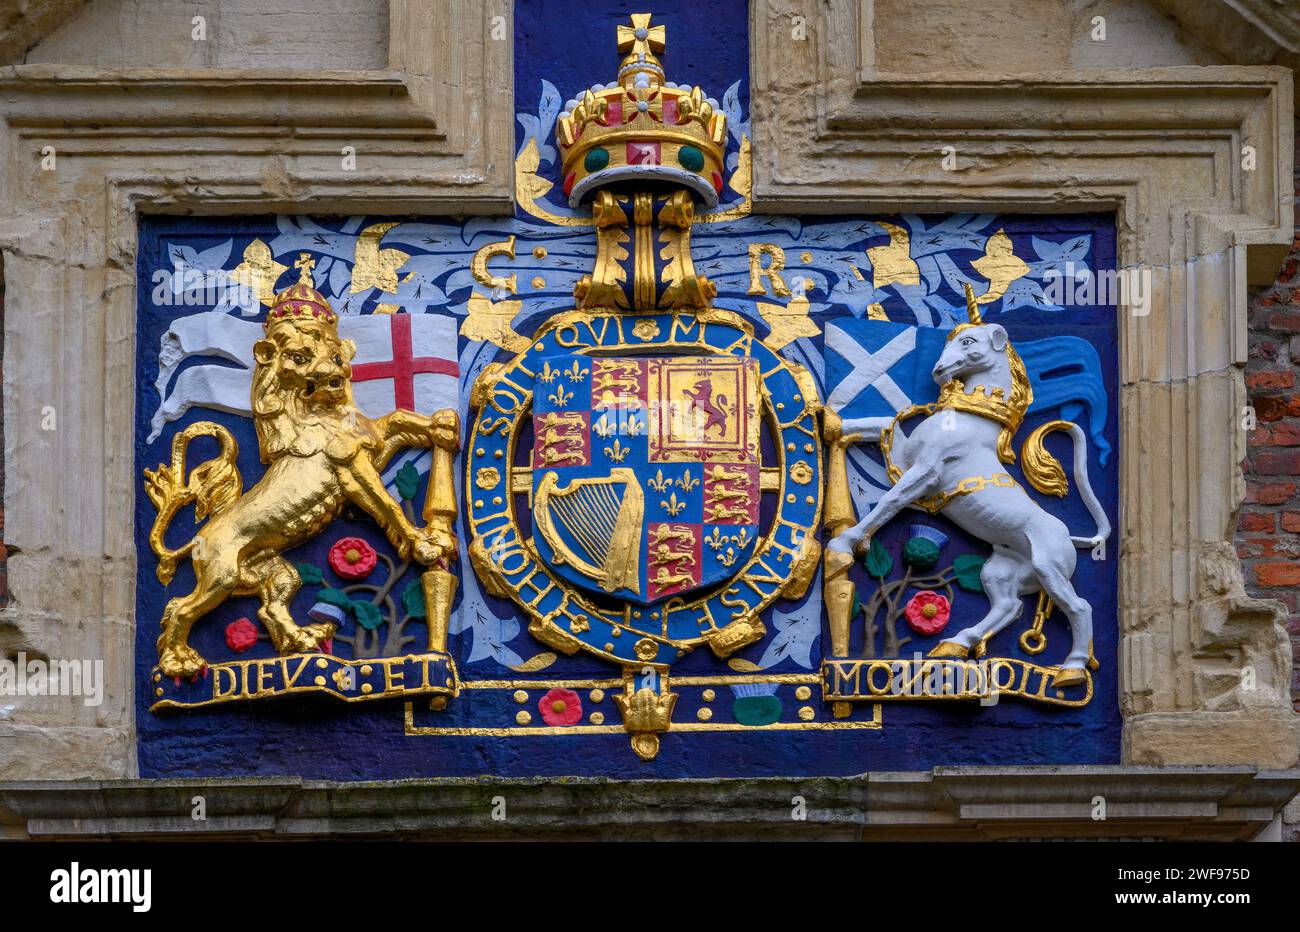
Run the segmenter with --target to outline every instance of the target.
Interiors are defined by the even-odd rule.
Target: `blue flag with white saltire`
[[[847,319],[828,324],[825,331],[825,382],[829,407],[846,420],[856,421],[855,430],[876,429],[886,426],[898,412],[914,404],[925,404],[937,400],[938,388],[930,374],[946,343],[947,329],[867,319]],[[1060,407],[1060,416],[1070,421],[1085,418],[1084,426],[1099,453],[1100,464],[1105,465],[1111,448],[1104,438],[1107,409],[1107,395],[1096,350],[1086,340],[1071,336],[1056,336],[1014,344],[1025,365],[1034,396],[1028,414]]]

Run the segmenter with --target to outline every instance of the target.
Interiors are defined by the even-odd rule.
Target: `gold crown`
[[[323,323],[330,329],[336,331],[337,317],[325,297],[314,288],[311,271],[315,264],[309,253],[302,253],[294,265],[300,269],[300,280],[274,297],[264,328],[268,333],[275,327],[286,325],[298,326],[310,322]]]
[[[665,26],[650,26],[651,14],[631,14],[631,25],[617,26],[617,49],[624,56],[616,81],[587,89],[566,104],[556,127],[562,161],[563,189],[573,208],[600,186],[621,181],[660,181],[688,188],[708,206],[715,206],[723,186],[726,120],[715,99],[706,98],[699,87],[688,88],[667,81],[658,57],[665,49]]]
[[[967,391],[963,382],[959,379],[953,379],[942,387],[936,404],[937,408],[947,408],[976,414],[996,421],[1006,426],[1017,430],[1023,418],[1023,413],[1018,415],[1005,398],[1003,388],[994,387],[991,392],[982,383]]]
[[[994,387],[991,391],[984,385],[977,385],[968,392],[962,380],[953,379],[941,387],[937,406],[976,414],[997,421],[1003,425],[1005,438],[999,437],[999,455],[1007,462],[1013,461],[1015,456],[1010,453],[1010,440],[1023,421],[1024,415],[1034,397],[1024,364],[1014,347],[1008,339],[1006,352],[1013,381],[1011,398],[1007,398],[1003,387]],[[984,324],[971,285],[964,285],[967,308],[968,320],[955,326],[945,340],[950,341],[964,331]]]

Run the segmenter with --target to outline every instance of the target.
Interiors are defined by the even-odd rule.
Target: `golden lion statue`
[[[266,336],[254,346],[255,364],[251,397],[261,461],[269,466],[260,480],[244,493],[237,465],[237,443],[226,428],[211,422],[194,423],[174,437],[171,462],[145,472],[145,490],[158,511],[149,542],[159,558],[158,579],[169,584],[179,560],[191,558],[197,583],[192,593],[171,599],[164,610],[158,642],[159,668],[166,676],[194,676],[207,662],[187,643],[192,624],[232,596],[259,595],[262,605],[257,613],[280,654],[318,650],[335,633],[333,623],[296,624],[288,608],[300,585],[299,574],[281,553],[317,535],[351,503],[368,513],[384,530],[402,558],[444,567],[457,551],[449,514],[428,515],[429,527],[415,528],[382,483],[380,473],[395,453],[408,447],[428,447],[453,452],[458,448],[459,420],[455,410],[443,410],[430,417],[400,409],[373,421],[356,411],[352,395],[350,362],[356,345],[337,336],[337,317],[310,283],[309,267],[304,267],[303,280],[276,297],[265,325]],[[194,502],[196,520],[208,519],[191,541],[174,550],[164,543],[164,533],[178,509]],[[218,439],[221,453],[185,474],[186,449],[192,438],[205,435]],[[437,468],[429,484],[451,484],[451,477]],[[450,464],[450,454],[435,457],[435,462]]]

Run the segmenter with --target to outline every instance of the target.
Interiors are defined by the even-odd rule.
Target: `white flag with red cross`
[[[359,412],[375,419],[399,408],[426,414],[459,404],[458,326],[456,317],[439,313],[343,315],[339,320],[340,336],[354,341],[358,349],[352,361],[353,395]],[[152,443],[167,424],[183,416],[191,407],[200,406],[251,417],[251,388],[254,363],[253,346],[263,335],[262,323],[235,317],[223,311],[209,311],[177,319],[162,337],[159,355],[159,376],[155,382],[161,401],[153,416],[148,442]],[[219,357],[220,361],[181,366],[193,357]]]
[[[340,318],[340,333],[356,343],[357,351],[352,363],[353,394],[358,410],[370,417],[377,417],[400,408],[426,414],[445,408],[455,408],[458,402],[457,321],[447,315],[395,313]]]

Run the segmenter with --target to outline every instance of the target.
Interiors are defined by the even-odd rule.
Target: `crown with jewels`
[[[306,323],[322,323],[332,330],[337,329],[337,316],[330,306],[326,298],[315,289],[312,277],[312,269],[315,264],[308,253],[302,253],[294,264],[300,271],[300,280],[275,296],[263,327],[267,333],[281,326],[300,326]]]
[[[567,103],[557,123],[557,137],[562,157],[563,189],[573,208],[595,190],[610,183],[625,181],[659,181],[684,186],[708,206],[716,205],[723,186],[726,119],[713,98],[706,98],[698,86],[690,88],[665,81],[665,72],[657,56],[665,49],[665,26],[650,26],[652,14],[631,14],[631,25],[617,26],[617,49],[624,57],[615,82],[589,88]]]

